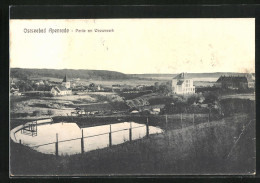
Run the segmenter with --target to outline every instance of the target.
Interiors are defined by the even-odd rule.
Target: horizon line
[[[53,70],[81,70],[102,71],[106,71],[117,72],[128,75],[142,75],[157,74],[157,75],[161,74],[165,75],[176,74],[182,73],[184,72],[170,73],[126,73],[118,71],[111,70],[97,69],[71,69],[65,68],[61,69],[55,68],[29,68],[13,67],[9,67],[9,69],[38,69],[45,70],[43,69],[48,70],[46,69]],[[218,71],[214,72],[185,72],[183,73],[194,74],[204,74],[221,73],[237,73],[241,74],[250,73],[256,73],[254,72],[241,72],[229,71],[225,71],[219,72],[221,71]]]

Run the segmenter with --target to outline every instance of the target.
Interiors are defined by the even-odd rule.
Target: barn
[[[246,77],[244,76],[222,76],[217,80],[216,85],[218,87],[224,89],[248,89],[248,81]]]

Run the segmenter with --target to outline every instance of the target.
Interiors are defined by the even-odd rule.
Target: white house
[[[172,92],[175,94],[179,94],[183,95],[188,94],[194,94],[195,92],[195,86],[193,84],[193,79],[188,77],[187,74],[183,73],[182,73],[178,75],[172,79]]]
[[[56,96],[59,95],[68,95],[72,94],[72,90],[70,90],[70,86],[71,87],[69,80],[68,82],[68,79],[66,74],[61,84],[59,85],[54,86],[52,87],[50,92],[52,92],[50,93]]]
[[[50,92],[54,95],[56,96],[57,95],[68,95],[72,94],[72,91],[67,89],[66,87],[61,85],[57,85],[57,86],[52,87]]]

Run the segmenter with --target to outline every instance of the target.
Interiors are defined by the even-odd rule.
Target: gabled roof
[[[59,85],[55,87],[57,87],[60,91],[66,91],[67,89],[65,86]]]
[[[177,85],[182,85],[184,81],[179,80],[177,83]]]
[[[172,79],[184,79],[185,78],[185,74],[183,73],[181,73],[179,74]]]
[[[54,90],[55,90],[59,93],[60,93],[60,89],[59,91],[55,86]]]
[[[192,75],[187,73],[183,73],[185,72],[181,73],[174,77],[173,79],[178,79],[176,80],[183,79],[192,79]]]
[[[65,86],[59,85],[58,85],[51,87],[50,91],[52,89],[53,89],[57,91],[59,93],[62,91],[67,91],[68,90]]]
[[[216,81],[219,82],[248,82],[247,78],[244,76],[222,76]]]

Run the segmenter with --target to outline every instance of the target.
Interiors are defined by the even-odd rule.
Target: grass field
[[[95,110],[110,110],[114,109],[110,107],[108,103],[115,102],[121,102],[124,100],[115,93],[111,92],[90,92],[86,93],[81,93],[77,95],[62,96],[50,97],[37,97],[15,96],[10,96],[10,100],[11,118],[15,117],[19,117],[24,118],[22,116],[27,117],[25,118],[31,117],[35,117],[30,115],[31,114],[36,111],[41,111],[37,115],[37,117],[56,116],[64,116],[71,115],[71,112],[75,112],[75,107],[81,107],[85,106],[86,108],[91,109],[91,104],[94,111]],[[48,111],[52,111],[51,114],[52,115],[48,114]]]
[[[47,155],[39,153],[24,146],[11,142],[11,171],[12,175],[93,175],[136,174],[140,175],[155,174],[250,174],[254,174],[255,168],[255,123],[245,115],[239,114],[220,120],[180,129],[170,129],[165,133],[156,135],[152,135],[148,138],[125,143],[107,148],[76,155],[56,157],[53,155]]]

